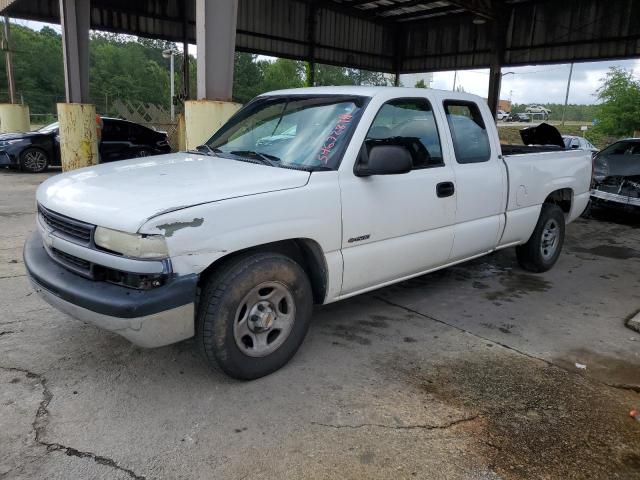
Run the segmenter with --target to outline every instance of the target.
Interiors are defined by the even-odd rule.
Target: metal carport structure
[[[133,1],[117,0],[0,0],[0,12],[12,17],[56,23],[62,22],[64,43],[71,46],[65,50],[68,101],[80,101],[87,98],[82,89],[88,75],[88,61],[83,59],[87,48],[88,28],[198,44],[198,99],[229,101],[231,96],[234,50],[377,71],[397,74],[480,68],[490,68],[489,103],[494,112],[497,107],[502,67],[532,64],[562,63],[634,57],[640,55],[640,24],[633,19],[640,18],[640,0],[327,0],[151,0]]]

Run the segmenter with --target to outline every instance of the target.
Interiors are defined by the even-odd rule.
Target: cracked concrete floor
[[[0,460],[0,479],[199,478],[262,479],[285,478],[448,478],[470,479],[555,478],[640,478],[640,423],[628,418],[629,409],[640,404],[640,335],[624,327],[624,319],[640,308],[640,222],[632,218],[581,220],[569,227],[565,251],[555,269],[543,275],[529,275],[518,268],[510,250],[317,310],[308,338],[293,361],[281,371],[258,381],[243,384],[207,370],[193,353],[190,341],[157,350],[136,349],[121,338],[75,321],[53,310],[33,294],[25,276],[20,252],[26,234],[34,228],[34,190],[49,175],[29,175],[0,170]]]

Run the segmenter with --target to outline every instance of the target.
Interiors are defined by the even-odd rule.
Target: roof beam
[[[354,0],[347,3],[341,3],[346,7],[353,8],[368,4],[370,4],[375,2],[378,0]]]
[[[462,10],[460,8],[453,6],[448,6],[444,7],[439,7],[435,8],[409,12],[396,15],[389,15],[382,18],[394,21],[410,20],[416,18],[427,20],[431,18],[431,16],[444,14],[448,13],[459,12]]]
[[[450,4],[460,8],[462,8],[476,15],[484,18],[493,20],[497,17],[496,8],[497,6],[495,1],[491,0],[447,0]]]
[[[403,8],[416,6],[421,5],[426,6],[435,3],[439,2],[436,0],[429,1],[419,0],[410,0],[405,2],[399,3],[394,3],[390,5],[378,5],[373,8],[364,10],[368,13],[377,14],[395,10],[399,10]]]

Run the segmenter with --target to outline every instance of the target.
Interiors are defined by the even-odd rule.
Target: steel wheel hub
[[[557,250],[559,238],[559,227],[557,223],[554,219],[549,219],[543,227],[540,249],[542,257],[547,260],[553,257]]]
[[[272,327],[276,317],[275,307],[268,301],[262,301],[253,306],[249,314],[249,320],[248,327],[255,333],[261,333],[268,330]]]
[[[271,354],[283,344],[291,331],[295,320],[295,304],[292,295],[287,286],[279,282],[263,282],[249,291],[241,301],[236,312],[234,324],[234,338],[237,346],[245,354],[252,357],[261,357]]]

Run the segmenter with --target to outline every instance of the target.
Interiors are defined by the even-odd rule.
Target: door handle
[[[441,182],[436,185],[436,193],[439,198],[448,197],[454,195],[455,191],[455,187],[453,182]]]

